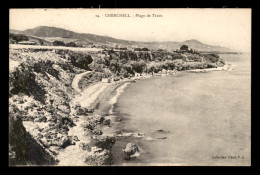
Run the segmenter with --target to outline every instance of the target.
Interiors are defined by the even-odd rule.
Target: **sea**
[[[245,53],[243,54],[220,54],[227,64],[231,64],[234,69],[228,71],[194,72],[181,71],[176,74],[150,78],[141,80],[128,84],[117,100],[113,107],[113,114],[121,118],[121,122],[116,126],[117,130],[122,132],[143,133],[144,137],[137,138],[132,136],[117,138],[115,145],[112,149],[114,166],[160,166],[175,165],[179,166],[183,165],[192,166],[242,166],[251,164],[251,53]],[[134,157],[129,160],[125,160],[123,150],[128,142],[136,144],[139,148],[139,156]]]

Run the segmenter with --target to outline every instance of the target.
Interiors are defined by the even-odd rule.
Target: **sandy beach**
[[[76,145],[71,145],[60,151],[58,157],[57,157],[60,161],[57,166],[88,166],[84,161],[86,152],[79,147],[80,143],[90,143],[91,137],[87,135],[83,127],[84,122],[86,122],[86,116],[80,115],[76,115],[74,108],[77,104],[88,109],[94,109],[93,115],[98,115],[105,116],[105,118],[111,120],[111,126],[99,126],[98,128],[103,132],[102,136],[115,136],[115,129],[117,124],[119,123],[113,113],[114,104],[116,104],[118,97],[122,94],[124,90],[129,84],[129,83],[133,83],[137,80],[145,79],[159,76],[170,75],[168,74],[153,74],[155,75],[147,74],[140,75],[130,78],[126,78],[119,81],[114,81],[110,83],[99,82],[90,85],[82,90],[79,87],[79,83],[81,78],[85,75],[91,71],[89,71],[76,75],[72,83],[72,87],[78,92],[75,96],[71,101],[71,115],[73,119],[76,126],[70,128],[68,136],[77,136],[80,141],[75,144]],[[229,70],[230,65],[214,69],[209,69],[210,71]],[[199,72],[202,70],[196,70]]]
[[[81,91],[78,85],[81,78],[90,72],[85,72],[80,74],[76,75],[72,83],[72,86],[78,93],[71,102],[71,115],[74,120],[75,126],[70,128],[68,135],[73,137],[77,136],[80,141],[75,144],[76,145],[71,145],[60,151],[58,157],[57,157],[60,161],[57,166],[88,166],[84,163],[85,159],[85,154],[87,153],[78,146],[82,143],[90,143],[91,137],[87,135],[83,127],[84,122],[86,122],[86,116],[82,115],[76,115],[76,111],[73,109],[77,105],[90,109],[95,109],[94,115],[97,114],[102,115],[108,114],[112,114],[112,110],[111,106],[116,103],[117,99],[130,82],[135,80],[140,79],[140,77],[134,77],[131,79],[125,79],[115,82],[109,83],[105,83],[99,82],[91,85],[87,87]],[[99,126],[103,133],[102,136],[113,136],[115,132],[113,125],[113,122],[115,122],[115,118],[111,117],[112,116],[107,115],[106,118],[111,119],[112,122],[111,126]],[[151,76],[144,76],[142,78],[147,78]]]

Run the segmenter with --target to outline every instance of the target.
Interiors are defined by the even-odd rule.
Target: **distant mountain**
[[[125,44],[129,44],[133,43],[131,41],[116,39],[111,37],[105,36],[96,35],[92,34],[84,33],[78,33],[60,28],[44,26],[40,26],[32,29],[28,29],[20,32],[23,34],[40,37],[49,38],[55,38],[59,37],[62,38],[75,39],[78,41],[84,41],[96,43],[103,43],[105,44],[111,42],[109,43]]]
[[[180,48],[184,44],[189,46],[189,48],[201,50],[199,51],[209,51],[228,52],[232,52],[232,50],[228,48],[225,47],[208,45],[194,39],[188,40],[181,42],[168,41],[166,42],[141,42],[125,40],[118,39],[107,36],[103,36],[86,33],[78,33],[64,29],[60,28],[44,26],[40,26],[35,28],[22,31],[14,30],[10,30],[10,33],[16,33],[24,34],[24,35],[37,37],[41,39],[45,40],[49,42],[53,42],[55,40],[60,40],[66,42],[70,42],[72,41],[77,43],[78,44],[85,44],[92,43],[96,44],[113,45],[117,45],[125,47],[129,46],[136,47],[146,47],[152,49],[160,49],[175,50]]]
[[[17,30],[10,29],[9,32],[9,33],[18,34],[22,32],[18,30]]]

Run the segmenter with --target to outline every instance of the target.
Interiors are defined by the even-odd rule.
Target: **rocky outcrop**
[[[13,111],[14,114],[19,115],[21,122],[21,129],[23,126],[27,136],[20,136],[21,133],[14,132],[19,136],[19,141],[13,142],[10,146],[16,157],[12,159],[13,164],[36,164],[42,165],[46,164],[55,164],[56,161],[47,160],[47,157],[54,157],[57,152],[56,148],[63,149],[70,145],[74,145],[77,139],[68,136],[69,127],[74,127],[75,125],[70,115],[70,105],[69,103],[75,93],[73,89],[70,85],[75,74],[79,73],[79,69],[65,62],[64,59],[50,50],[41,51],[21,49],[22,50],[10,50],[10,60],[14,60],[20,63],[19,65],[10,70],[9,112]],[[30,143],[33,147],[23,148],[26,150],[20,150],[18,147],[22,148],[19,143]],[[35,159],[35,162],[33,163],[31,159]],[[50,155],[45,154],[46,150]],[[41,154],[43,154],[43,158],[41,158]]]
[[[133,143],[128,143],[123,151],[125,156],[126,161],[127,160],[131,160],[129,159],[137,156],[136,153],[140,152],[139,151],[139,149],[137,145]]]
[[[50,150],[45,149],[43,145],[32,137],[32,135],[26,131],[22,123],[21,119],[17,113],[10,113],[9,118],[9,150],[11,154],[10,153],[9,160],[9,165],[13,166],[18,165],[28,165],[26,164],[35,165],[53,165],[58,163],[58,160],[54,158],[56,157],[50,152]]]
[[[113,162],[113,160],[111,152],[105,149],[103,149],[96,147],[92,147],[91,151],[86,154],[86,157],[85,162],[89,165],[99,166],[106,165],[111,165]]]
[[[93,145],[99,148],[109,150],[112,148],[116,141],[115,137],[111,136],[93,136],[92,138],[91,145]]]

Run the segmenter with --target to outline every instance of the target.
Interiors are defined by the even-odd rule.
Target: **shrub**
[[[219,56],[213,53],[209,54],[203,54],[204,58],[205,61],[209,61],[213,63],[214,63],[218,62],[220,58],[219,57]]]
[[[10,89],[10,91],[12,95],[16,94],[23,93],[27,95],[33,95],[35,99],[43,103],[44,103],[45,97],[46,92],[39,86],[35,80],[35,75],[32,71],[31,68],[25,67],[23,63],[15,69],[16,70],[12,72],[9,77]]]
[[[71,66],[67,64],[63,64],[59,63],[58,64],[62,69],[66,71],[70,71],[71,73],[75,73],[75,72]]]
[[[115,60],[111,60],[110,63],[109,67],[110,71],[115,72],[113,73],[118,72],[120,71],[120,67],[117,61]]]
[[[173,59],[184,59],[184,55],[183,57],[180,53],[177,53],[173,55],[172,58]]]
[[[17,43],[21,41],[29,41],[29,38],[27,36],[19,34],[14,34],[10,33],[9,36],[9,40],[13,40],[11,41],[14,43],[13,41],[15,41]]]
[[[65,43],[62,41],[55,40],[53,43],[53,46],[65,46]]]
[[[149,49],[147,48],[142,48],[141,51],[149,51]]]
[[[139,58],[139,60],[150,61],[151,61],[151,57],[149,53],[144,52],[143,54],[142,52],[138,54]]]
[[[141,48],[134,48],[134,51],[141,51]]]
[[[142,60],[140,61],[133,61],[130,63],[132,67],[133,71],[138,72],[136,73],[140,73],[144,72],[144,71],[146,67],[146,65],[144,61]]]
[[[74,42],[70,42],[65,44],[67,45],[65,46],[70,47],[77,47],[77,44]]]
[[[46,72],[53,76],[57,79],[60,80],[59,75],[59,71],[58,71],[51,66],[54,64],[54,63],[49,60],[45,61],[40,61],[36,63],[32,66],[34,66],[34,71],[38,73],[41,73],[45,75],[46,75],[45,71]]]
[[[182,45],[180,48],[180,50],[186,50],[187,51],[188,50],[188,46],[186,45]]]
[[[93,62],[93,61],[92,57],[89,55],[84,53],[74,52],[69,52],[70,59],[72,64],[77,67],[87,70],[89,70],[89,66],[87,66]]]
[[[134,75],[134,72],[131,65],[130,64],[127,64],[123,65],[123,70],[127,71],[126,72],[131,74]]]

